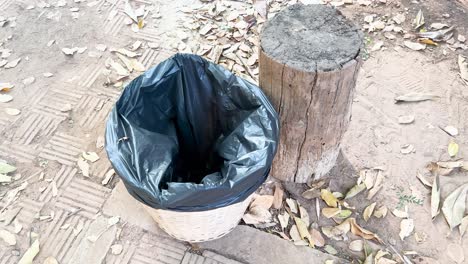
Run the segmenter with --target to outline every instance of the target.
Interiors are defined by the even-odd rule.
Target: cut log
[[[259,83],[280,115],[280,143],[272,168],[271,175],[281,180],[302,183],[322,177],[334,166],[339,152],[340,142],[349,124],[354,90],[360,63],[359,55],[362,44],[362,33],[336,9],[321,5],[307,5],[295,4],[279,12],[265,26],[261,35],[261,42],[259,62]]]

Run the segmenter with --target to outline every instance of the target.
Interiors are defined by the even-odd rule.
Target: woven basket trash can
[[[277,147],[279,135],[278,115],[259,87],[196,55],[186,54],[176,54],[133,80],[128,84],[108,117],[105,136],[108,158],[130,194],[144,205],[146,209],[159,226],[171,236],[184,241],[199,242],[218,238],[232,230],[239,222],[255,191],[267,178]]]

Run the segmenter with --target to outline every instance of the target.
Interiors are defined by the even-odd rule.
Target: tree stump
[[[261,42],[259,62],[259,84],[280,115],[280,143],[272,168],[271,175],[281,180],[302,183],[322,177],[335,165],[339,152],[340,142],[348,126],[351,116],[351,107],[355,85],[360,64],[359,54],[362,44],[362,35],[356,26],[335,9],[327,6],[295,4],[281,11],[266,24],[261,35]]]

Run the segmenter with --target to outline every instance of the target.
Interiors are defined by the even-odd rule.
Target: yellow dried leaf
[[[94,163],[95,162],[100,159],[99,158],[99,157],[97,153],[95,152],[83,152],[82,154],[83,158],[89,161]]]
[[[45,259],[43,264],[59,264],[58,261],[53,257],[51,256]]]
[[[384,205],[382,206],[376,210],[375,210],[373,215],[377,218],[380,218],[385,217],[388,211],[388,208]]]
[[[426,38],[422,38],[417,40],[419,41],[419,42],[430,45],[437,46],[439,45],[430,39]]]
[[[338,205],[338,200],[330,191],[326,189],[322,189],[321,192],[321,198],[325,201],[327,205],[333,207],[337,207]]]
[[[341,210],[340,208],[323,208],[322,210],[322,214],[327,218],[331,218],[339,214]]]
[[[305,222],[301,219],[297,217],[294,217],[295,222],[300,235],[301,239],[307,239],[310,247],[314,247],[314,245],[312,239],[308,230],[308,227]]]
[[[139,18],[138,21],[138,28],[141,29],[144,27],[144,20],[141,18]]]
[[[363,217],[366,222],[369,220],[373,213],[376,205],[375,201],[374,203],[373,203],[366,207],[363,213]]]
[[[310,220],[309,215],[306,209],[303,207],[299,205],[299,211],[301,220],[303,220],[306,225],[309,226],[310,224]]]
[[[448,153],[451,157],[455,157],[457,154],[459,150],[459,145],[453,141],[449,143],[448,148]]]
[[[289,235],[290,233],[290,236],[294,242],[299,241],[301,241],[302,240],[297,227],[296,225],[293,225],[290,230]]]

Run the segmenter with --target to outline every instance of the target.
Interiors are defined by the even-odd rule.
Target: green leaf
[[[0,161],[0,174],[6,174],[12,172],[14,172],[16,169],[17,168],[4,162]]]

